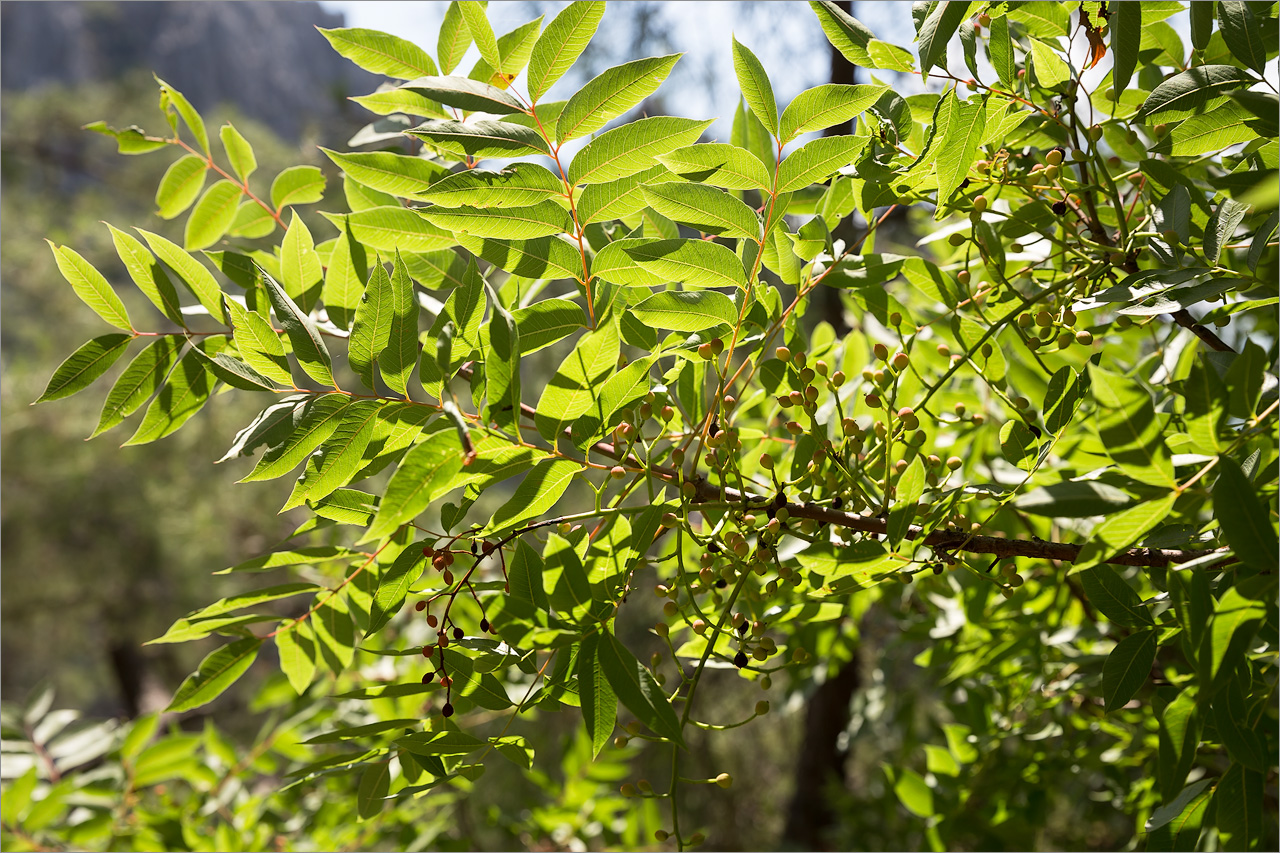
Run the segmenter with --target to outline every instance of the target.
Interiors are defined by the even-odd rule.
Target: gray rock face
[[[38,2],[19,0],[0,4],[0,85],[6,90],[23,90],[56,83],[71,84],[108,79],[139,67],[154,71],[204,111],[226,101],[276,130],[283,138],[296,139],[308,124],[369,115],[344,98],[373,91],[381,80],[339,56],[314,28],[343,26],[342,15],[325,12],[317,3],[210,0],[202,2]]]

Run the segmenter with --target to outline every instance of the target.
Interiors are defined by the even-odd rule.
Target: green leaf
[[[1250,209],[1250,205],[1226,197],[1210,217],[1209,222],[1205,228],[1204,246],[1205,256],[1210,263],[1216,264],[1220,258],[1223,247],[1229,243],[1243,218]]]
[[[41,403],[68,397],[89,386],[118,360],[133,339],[130,334],[112,333],[89,340],[63,361],[49,381],[43,394],[34,403]]]
[[[646,185],[676,181],[681,179],[660,164],[649,169],[626,177],[604,183],[587,185],[578,196],[576,206],[578,220],[582,225],[631,217],[646,207],[643,190]]]
[[[485,743],[467,732],[445,730],[447,731],[415,733],[396,739],[395,743],[418,755],[466,755]]]
[[[211,653],[201,662],[197,671],[187,677],[176,693],[166,712],[177,713],[205,705],[220,695],[250,668],[256,657],[263,640],[256,638],[245,638],[234,642]]]
[[[731,250],[724,246],[707,241],[686,239],[646,240],[628,241],[622,250],[626,256],[660,282],[681,282],[688,286],[713,288],[722,287],[746,288],[746,275],[741,262]]]
[[[335,675],[339,675],[349,667],[354,659],[355,629],[348,605],[342,597],[325,590],[316,597],[326,597],[312,615],[311,622],[315,635],[318,654],[317,663],[322,661]]]
[[[495,115],[526,113],[524,106],[510,94],[486,83],[455,76],[423,76],[404,84],[403,88],[417,91],[434,101],[468,111],[483,112]]]
[[[125,307],[103,275],[80,255],[70,248],[56,245],[51,241],[46,240],[54,255],[56,263],[63,276],[71,285],[77,296],[109,324],[131,332],[132,328]]]
[[[321,148],[324,153],[346,174],[363,185],[394,196],[419,201],[431,200],[424,195],[434,183],[448,176],[449,172],[441,166],[419,157],[408,156],[388,151],[341,153]]]
[[[527,76],[529,93],[535,103],[564,75],[582,53],[595,33],[605,10],[605,3],[601,0],[578,0],[565,8],[552,20],[533,47]]]
[[[226,299],[226,307],[234,327],[234,341],[241,357],[247,365],[264,376],[290,386],[294,385],[289,363],[280,337],[263,316],[247,309],[234,300]]]
[[[1251,124],[1255,119],[1253,114],[1236,103],[1230,101],[1204,114],[1194,116],[1177,124],[1151,151],[1181,157],[1197,156],[1223,150],[1234,144],[1250,141],[1258,136]]]
[[[618,699],[632,712],[641,723],[657,734],[670,740],[685,749],[680,723],[663,691],[646,668],[610,633],[602,630],[597,653],[598,663]]]
[[[187,154],[172,163],[163,176],[157,189],[155,200],[161,218],[168,220],[182,213],[193,204],[203,188],[209,167],[205,158],[192,154]]]
[[[1070,14],[1061,3],[1048,0],[1039,0],[1035,2],[1020,2],[1010,8],[1009,17],[1023,25],[1031,35],[1047,39],[1068,35]]]
[[[1155,88],[1143,103],[1138,113],[1138,118],[1149,119],[1158,116],[1160,121],[1167,122],[1186,118],[1206,112],[1224,102],[1233,90],[1250,87],[1258,79],[1243,70],[1230,65],[1206,65],[1193,68],[1174,75]]]
[[[899,768],[898,777],[893,786],[895,795],[906,809],[918,817],[928,819],[935,814],[933,791],[921,776],[916,772],[908,768]]]
[[[134,228],[142,236],[156,256],[178,274],[180,280],[215,320],[222,320],[222,293],[212,274],[190,254],[174,243],[158,235],[139,228]]]
[[[502,69],[502,59],[494,32],[487,18],[483,4],[474,2],[464,2],[459,5],[462,18],[483,60],[493,69]]]
[[[292,550],[278,551],[259,556],[214,573],[220,575],[245,571],[267,571],[284,566],[307,565],[364,556],[361,552],[338,546],[319,546]]]
[[[977,100],[960,101],[953,90],[948,97],[949,121],[937,155],[936,167],[938,183],[938,201],[937,218],[944,216],[943,209],[950,201],[952,194],[965,180],[977,154],[978,148],[985,130],[985,111],[981,102]]]
[[[1102,409],[1094,416],[1093,425],[1109,456],[1122,470],[1140,481],[1175,488],[1176,484],[1172,462],[1164,442],[1162,424],[1156,415],[1150,395],[1138,382],[1091,365],[1089,371],[1093,392]]]
[[[422,552],[422,546],[427,543],[414,543],[401,552],[393,563],[384,570],[378,582],[371,609],[369,626],[364,635],[365,640],[380,631],[403,606],[409,589],[422,573],[426,559]]]
[[[1042,87],[1048,89],[1056,89],[1069,80],[1071,76],[1070,68],[1051,46],[1039,40],[1032,39],[1030,53],[1037,82]]]
[[[778,167],[777,188],[778,193],[793,192],[822,181],[845,166],[849,165],[868,143],[869,137],[833,136],[812,140],[790,154]]]
[[[417,364],[419,348],[418,343],[418,321],[419,307],[412,282],[402,261],[397,253],[390,281],[390,300],[385,307],[389,312],[389,321],[387,345],[377,356],[380,371],[384,381],[393,391],[408,396],[407,383]]]
[[[242,183],[246,183],[257,167],[256,157],[250,144],[231,123],[226,123],[220,129],[220,137],[225,151],[234,171]]]
[[[1114,59],[1113,74],[1113,86],[1116,92],[1122,92],[1127,88],[1133,72],[1137,65],[1142,33],[1142,3],[1132,4],[1119,3],[1115,8],[1109,22],[1111,31],[1110,45]]]
[[[999,437],[1002,454],[1008,462],[1028,472],[1033,470],[1037,459],[1038,451],[1037,440],[1026,424],[1019,420],[1010,420],[1001,427]]]
[[[463,455],[457,434],[450,430],[435,433],[409,451],[394,472],[379,506],[377,515],[360,542],[366,542],[381,539],[418,515],[436,498],[453,487],[448,482],[462,469]]]
[[[452,117],[441,104],[428,98],[416,90],[401,86],[391,89],[376,91],[367,95],[350,97],[350,99],[373,113],[380,115],[389,115],[401,113],[413,116],[447,119]]]
[[[520,351],[522,356],[534,352],[560,340],[577,330],[587,328],[587,318],[582,307],[568,300],[555,298],[538,301],[529,306],[513,311],[512,315],[520,332]]]
[[[318,451],[309,457],[303,474],[298,480],[282,511],[302,505],[306,500],[319,501],[341,486],[345,486],[363,465],[365,451],[373,435],[382,402],[370,400],[356,400],[344,412],[343,419]]]
[[[530,240],[510,240],[488,239],[460,234],[458,238],[459,244],[473,254],[514,275],[535,279],[571,279],[582,280],[585,276],[582,257],[578,248],[559,235],[553,235]]]
[[[1203,51],[1208,45],[1211,37],[1213,25],[1215,4],[1212,0],[1193,0],[1190,4],[1190,27],[1191,43],[1194,50]]]
[[[272,586],[224,598],[212,604],[191,613],[184,620],[193,621],[218,616],[264,603],[313,592],[319,588],[316,584],[310,583],[295,582]]]
[[[808,3],[819,19],[820,25],[831,44],[855,66],[871,68],[875,66],[867,49],[869,44],[875,37],[871,30],[830,0],[812,1]]]
[[[499,121],[475,120],[465,123],[446,120],[430,120],[405,132],[410,135],[435,143],[448,151],[463,152],[474,158],[498,157],[503,158],[549,153],[544,139],[534,130],[515,123]]]
[[[309,399],[303,407],[294,411],[292,428],[287,439],[265,453],[253,470],[239,482],[247,482],[276,478],[296,468],[335,431],[350,401],[347,395],[330,393]]]
[[[1016,86],[1016,76],[1015,57],[1012,40],[1010,36],[1008,17],[1002,15],[994,17],[989,28],[988,45],[988,52],[991,63],[997,73],[1001,86],[1008,91]]]
[[[168,117],[170,108],[175,109],[191,131],[197,142],[206,155],[211,154],[208,136],[203,120],[199,114],[183,95],[164,81],[157,77],[155,79],[161,91],[160,107]]]
[[[1171,493],[1108,516],[1104,522],[1095,528],[1089,541],[1085,543],[1075,561],[1076,569],[1082,569],[1104,563],[1112,556],[1128,549],[1159,524],[1166,521],[1177,497],[1177,493]]]
[[[116,426],[153,396],[163,383],[170,369],[177,360],[177,355],[185,341],[179,336],[163,336],[156,339],[134,358],[113,386],[106,399],[96,428],[90,439]]]
[[[433,207],[419,209],[419,215],[435,226],[474,237],[522,240],[548,236],[573,231],[573,225],[569,212],[553,201],[547,200],[534,205],[519,207],[488,208],[461,206],[455,208]]]
[[[540,461],[523,479],[510,499],[497,510],[481,535],[491,535],[516,529],[529,520],[541,516],[551,509],[567,489],[574,476],[585,468],[579,463],[564,458]]]
[[[301,696],[313,681],[315,670],[315,651],[314,634],[307,619],[281,628],[274,638],[282,671],[295,691]]]
[[[520,350],[518,328],[512,315],[502,304],[497,295],[490,290],[490,299],[493,307],[489,324],[489,346],[485,352],[485,390],[488,406],[488,420],[498,423],[499,427],[507,428],[514,427],[519,434],[519,410],[521,399]]]
[[[132,155],[142,154],[168,147],[170,143],[161,138],[148,137],[142,129],[135,125],[121,130],[109,127],[102,120],[84,125],[82,129],[112,137],[117,141],[119,154]]]
[[[700,332],[722,324],[734,326],[738,319],[738,312],[732,301],[725,295],[715,291],[681,291],[667,290],[652,295],[630,309],[641,322],[652,327],[681,332]]]
[[[305,222],[295,210],[280,249],[280,270],[284,291],[295,301],[304,312],[308,312],[318,299],[323,280],[323,270],[314,246],[314,240]]]
[[[382,263],[376,263],[373,268],[365,291],[356,309],[355,317],[348,345],[348,360],[352,370],[367,388],[376,390],[373,366],[387,345],[390,339],[392,304],[394,299],[391,281]]]
[[[927,74],[935,65],[946,69],[946,52],[947,44],[957,31],[961,23],[967,15],[970,3],[953,0],[944,0],[934,4],[919,29],[916,40],[918,44],[921,71]]]
[[[701,121],[666,116],[639,119],[603,133],[593,139],[575,156],[568,173],[568,180],[571,185],[597,184],[623,178],[651,168],[657,156],[694,143],[714,120]]]
[[[240,186],[228,180],[221,180],[209,187],[200,198],[188,219],[184,234],[184,245],[187,250],[203,249],[216,243],[229,229],[235,219],[242,191]]]
[[[1132,497],[1118,488],[1099,481],[1067,481],[1037,488],[1017,498],[1013,505],[1021,511],[1040,516],[1055,518],[1078,518],[1105,515],[1127,507],[1135,501]]]
[[[1235,850],[1259,850],[1264,848],[1260,844],[1268,817],[1264,816],[1264,781],[1267,774],[1246,768],[1239,764],[1233,763],[1217,783],[1213,799],[1216,810],[1217,829],[1230,840],[1224,839],[1224,848]]]
[[[353,239],[370,250],[392,253],[396,251],[420,253],[449,248],[456,245],[456,240],[450,232],[437,228],[426,221],[413,210],[388,206],[371,208],[345,215],[345,220]]]
[[[157,440],[173,433],[202,408],[212,392],[214,381],[201,356],[191,349],[184,355],[146,411],[140,425],[124,446],[142,444]],[[226,338],[207,338],[198,345],[210,358],[215,354],[212,350],[219,347]]]
[[[1268,51],[1267,46],[1264,41],[1262,25],[1248,4],[1239,0],[1219,0],[1217,7],[1219,26],[1225,43],[1234,57],[1259,74],[1264,73]]]
[[[1131,627],[1154,627],[1153,618],[1137,594],[1114,569],[1104,564],[1095,566],[1080,573],[1079,577],[1089,600],[1101,613],[1114,623]]]
[[[890,547],[896,549],[905,537],[916,515],[918,502],[924,491],[926,473],[921,456],[916,455],[897,481],[897,494],[894,506],[890,511],[886,533]]]
[[[560,142],[579,137],[597,130],[613,118],[625,113],[655,91],[665,79],[682,54],[673,54],[665,56],[640,59],[610,68],[594,78],[568,100],[557,122],[556,141]]]
[[[593,757],[598,756],[611,737],[616,723],[617,697],[606,676],[599,655],[601,636],[595,633],[585,636],[578,649],[576,677],[581,708],[587,731],[591,738]]]
[[[761,224],[755,212],[741,201],[726,192],[698,183],[677,182],[645,187],[643,191],[645,199],[653,209],[675,221],[694,227],[701,232],[760,241]]]
[[[1076,373],[1067,366],[1056,371],[1050,379],[1042,407],[1046,426],[1050,432],[1057,434],[1070,424],[1081,404],[1088,397],[1089,385],[1089,374],[1085,371]]]
[[[1223,456],[1219,458],[1219,477],[1213,489],[1214,513],[1231,548],[1244,564],[1260,571],[1271,571],[1275,566],[1280,544],[1266,508],[1253,484],[1233,459]]]
[[[564,186],[561,180],[544,167],[533,163],[515,163],[499,172],[474,169],[461,171],[440,180],[419,197],[433,204],[451,208],[466,205],[485,208],[505,208],[530,206],[564,194]]]
[[[1202,677],[1207,686],[1219,687],[1221,674],[1229,678],[1243,654],[1245,644],[1252,638],[1258,623],[1267,616],[1267,607],[1262,601],[1249,598],[1242,594],[1239,586],[1233,586],[1224,593],[1216,604],[1210,628],[1203,641],[1207,647],[1201,650],[1199,656]],[[1211,692],[1206,689],[1204,696]]]
[[[321,297],[327,314],[331,321],[342,329],[350,329],[364,289],[364,283],[367,276],[367,262],[364,247],[353,239],[344,221],[340,227],[325,274]]]
[[[279,173],[272,184],[270,194],[273,205],[279,213],[287,206],[314,203],[322,200],[325,183],[325,178],[319,168],[312,166],[292,166]]]
[[[734,68],[744,100],[772,136],[779,137],[778,111],[772,87],[764,68],[756,56],[733,36],[732,47]]]
[[[303,370],[317,382],[336,387],[331,370],[331,358],[315,323],[301,310],[280,285],[266,271],[259,267],[259,274],[277,318],[290,341],[294,354]]]
[[[390,759],[383,761],[379,761],[366,765],[362,771],[358,782],[356,800],[358,816],[364,821],[375,817],[382,811],[389,792],[391,778]],[[465,3],[464,8],[477,4]]]
[[[677,174],[688,179],[727,189],[752,189],[769,190],[772,185],[771,178],[763,163],[749,151],[728,143],[705,143],[678,149],[655,159]]]
[[[860,114],[877,102],[889,88],[884,86],[827,84],[803,91],[794,98],[783,112],[781,120],[780,137],[785,143],[800,134],[823,129],[843,123]]]
[[[543,17],[540,16],[496,38],[496,45],[501,58],[501,66],[496,68],[483,58],[476,64],[468,75],[470,79],[488,82],[505,90],[528,62],[534,45],[540,33]]]
[[[451,74],[465,54],[471,43],[471,34],[463,18],[458,0],[452,0],[447,7],[438,36],[437,45],[437,56],[440,62],[440,69],[443,74]]]
[[[256,239],[267,236],[273,233],[277,224],[270,211],[253,201],[245,201],[240,203],[228,232],[232,236],[242,237],[246,239]]]
[[[398,79],[410,79],[421,76],[435,75],[437,71],[435,64],[426,52],[410,42],[384,32],[360,28],[317,28],[337,52],[358,66],[372,73]]]
[[[107,224],[116,250],[135,284],[166,317],[179,326],[185,327],[186,323],[181,311],[181,305],[174,286],[154,257],[136,238]]]
[[[1103,694],[1106,712],[1117,710],[1129,702],[1146,681],[1156,657],[1157,647],[1157,633],[1154,629],[1137,632],[1121,639],[1106,659],[1103,666]]]

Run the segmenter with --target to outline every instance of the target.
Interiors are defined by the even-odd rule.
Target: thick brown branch
[[[922,543],[941,553],[964,551],[970,553],[987,554],[1000,558],[1026,558],[1073,562],[1078,559],[1082,545],[1039,540],[1008,539],[946,530],[936,530],[924,535]],[[694,503],[721,501],[759,508],[771,505],[777,508],[786,507],[791,517],[829,523],[867,534],[886,535],[888,525],[886,519],[859,515],[816,505],[787,502],[774,504],[769,498],[746,495],[733,488],[720,488],[703,479],[697,479]],[[1147,567],[1162,567],[1184,563],[1216,553],[1224,553],[1224,559],[1208,564],[1217,568],[1237,561],[1222,550],[1131,548],[1104,561],[1108,564]],[[591,452],[638,467],[644,467],[643,461],[602,440],[591,446]],[[682,481],[680,472],[667,466],[649,465],[647,471],[653,476],[676,485]],[[907,539],[918,540],[924,532],[922,527],[911,525],[906,534]],[[536,415],[532,406],[521,403],[521,413],[531,419]],[[471,368],[464,364],[459,373],[469,376]],[[565,429],[565,436],[571,435],[571,430]]]
[[[1233,348],[1220,339],[1213,331],[1197,322],[1193,316],[1184,308],[1173,313],[1172,317],[1177,324],[1191,331],[1212,349],[1221,352],[1234,352]]]

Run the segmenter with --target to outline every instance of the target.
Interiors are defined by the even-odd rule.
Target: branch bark
[[[1001,558],[1026,558],[1075,563],[1083,546],[1036,539],[1009,539],[948,530],[935,530],[927,533],[919,526],[911,525],[904,537],[910,540],[918,540],[941,554],[963,552],[990,555]],[[693,480],[696,490],[694,504],[718,501],[743,504],[744,508],[761,509],[786,507],[791,517],[829,523],[863,533],[881,536],[887,533],[887,519],[846,512],[818,505],[775,500],[769,497],[745,494],[737,489],[719,487],[700,477]],[[1130,548],[1105,560],[1107,564],[1144,567],[1167,567],[1188,562],[1217,553],[1223,554],[1223,559],[1209,564],[1215,569],[1238,561],[1223,549],[1178,549]],[[678,487],[687,478],[678,470],[663,465],[645,465],[641,460],[608,442],[600,441],[591,446],[590,451],[618,462],[646,469],[649,474]],[[532,420],[537,412],[531,405],[521,403],[521,414]],[[468,362],[459,369],[459,375],[469,379],[472,371]],[[565,429],[564,436],[571,437],[571,429]]]

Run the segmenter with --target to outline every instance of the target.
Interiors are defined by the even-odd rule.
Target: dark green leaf
[[[277,318],[289,339],[300,366],[316,381],[336,387],[331,370],[331,358],[315,323],[301,310],[280,285],[266,271],[259,267],[260,276]]]
[[[201,662],[197,671],[188,677],[179,688],[172,701],[165,710],[174,714],[204,705],[216,698],[235,682],[253,664],[263,640],[256,638],[246,638],[234,642],[211,653]]]
[[[1156,632],[1152,629],[1132,634],[1122,639],[1108,656],[1103,667],[1103,693],[1106,711],[1110,712],[1122,707],[1129,702],[1145,682],[1154,663],[1157,649]]]
[[[593,756],[598,756],[611,737],[616,721],[617,698],[606,676],[599,655],[601,636],[594,633],[586,636],[580,645],[577,657],[577,683],[582,712],[587,731],[592,740]]]
[[[632,712],[641,723],[657,734],[684,748],[681,725],[663,691],[646,668],[611,633],[603,632],[598,644],[598,663],[618,699]]]

